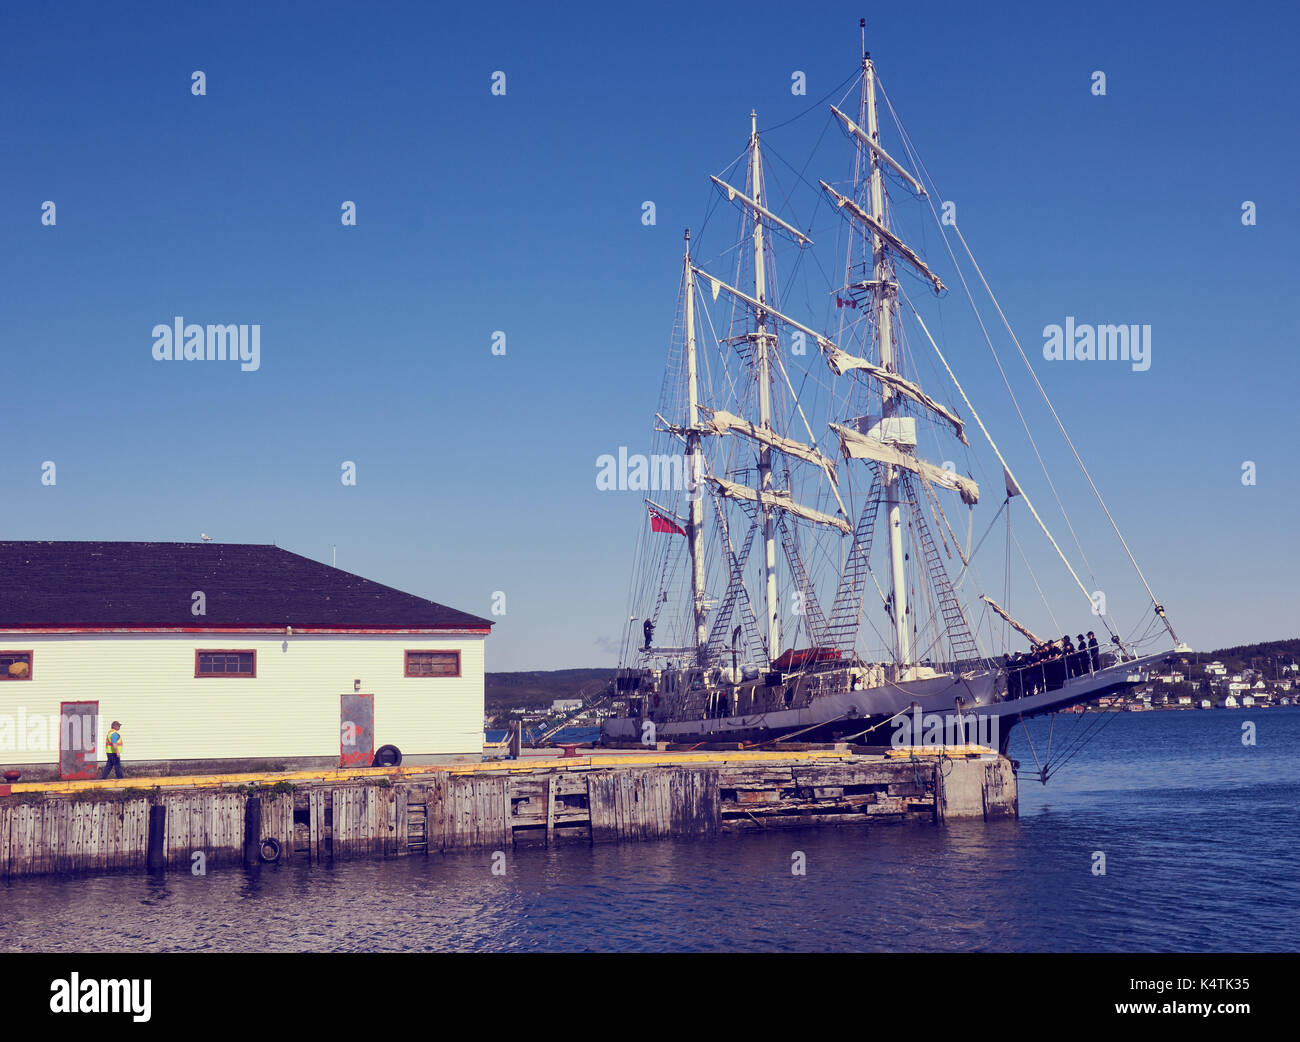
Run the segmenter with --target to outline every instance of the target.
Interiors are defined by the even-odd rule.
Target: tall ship
[[[1143,681],[1148,668],[1185,652],[970,251],[896,115],[868,50],[863,26],[860,73],[835,104],[819,107],[842,150],[844,181],[825,181],[783,160],[776,178],[752,112],[746,148],[712,183],[714,205],[705,227],[730,221],[736,230],[704,256],[687,231],[677,314],[652,436],[651,468],[680,480],[649,480],[613,699],[620,710],[602,725],[607,741],[742,742],[845,740],[888,745],[903,722],[956,714],[1005,747],[1014,722],[1123,691]],[[993,341],[1003,325],[1085,480],[1145,591],[1143,615],[1121,633],[1085,554]],[[981,359],[977,340],[931,336],[946,325],[938,306],[951,294],[931,253],[949,264],[1014,408],[989,417],[1023,426],[1014,448],[1033,452],[1074,544],[1055,537],[960,382],[956,369]],[[1026,525],[1063,568],[1071,601],[1059,617],[1076,620],[1077,643],[1065,646],[1059,633],[1039,635],[1016,617],[1010,578],[1027,570],[1043,593],[1015,530]],[[833,238],[835,266],[828,272],[814,249],[813,233]],[[904,227],[920,223],[939,232],[905,237]],[[1000,584],[990,592],[980,581],[981,563]]]

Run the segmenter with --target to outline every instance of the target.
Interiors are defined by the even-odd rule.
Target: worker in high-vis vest
[[[106,737],[105,749],[106,753],[106,762],[101,775],[102,780],[108,778],[110,771],[115,771],[118,780],[124,777],[121,761],[123,742],[120,732],[121,724],[114,720]]]

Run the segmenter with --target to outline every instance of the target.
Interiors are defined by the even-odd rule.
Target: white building
[[[376,750],[392,745],[406,763],[482,757],[484,699],[484,643],[493,623],[270,546],[200,543],[0,542],[0,765],[21,769],[25,776],[86,776],[98,766],[109,721],[120,720],[127,774],[372,764]]]

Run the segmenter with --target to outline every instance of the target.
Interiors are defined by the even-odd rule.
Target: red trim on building
[[[285,626],[183,627],[104,627],[71,625],[61,626],[18,627],[2,630],[8,634],[69,634],[174,633],[222,634],[266,634],[287,635]],[[294,625],[292,634],[335,635],[353,634],[364,635],[490,635],[490,628],[388,628],[366,627],[315,627]]]

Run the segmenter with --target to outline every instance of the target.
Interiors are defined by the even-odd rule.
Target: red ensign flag
[[[685,530],[666,517],[651,508],[650,512],[651,526],[653,532],[673,533],[685,535]]]

